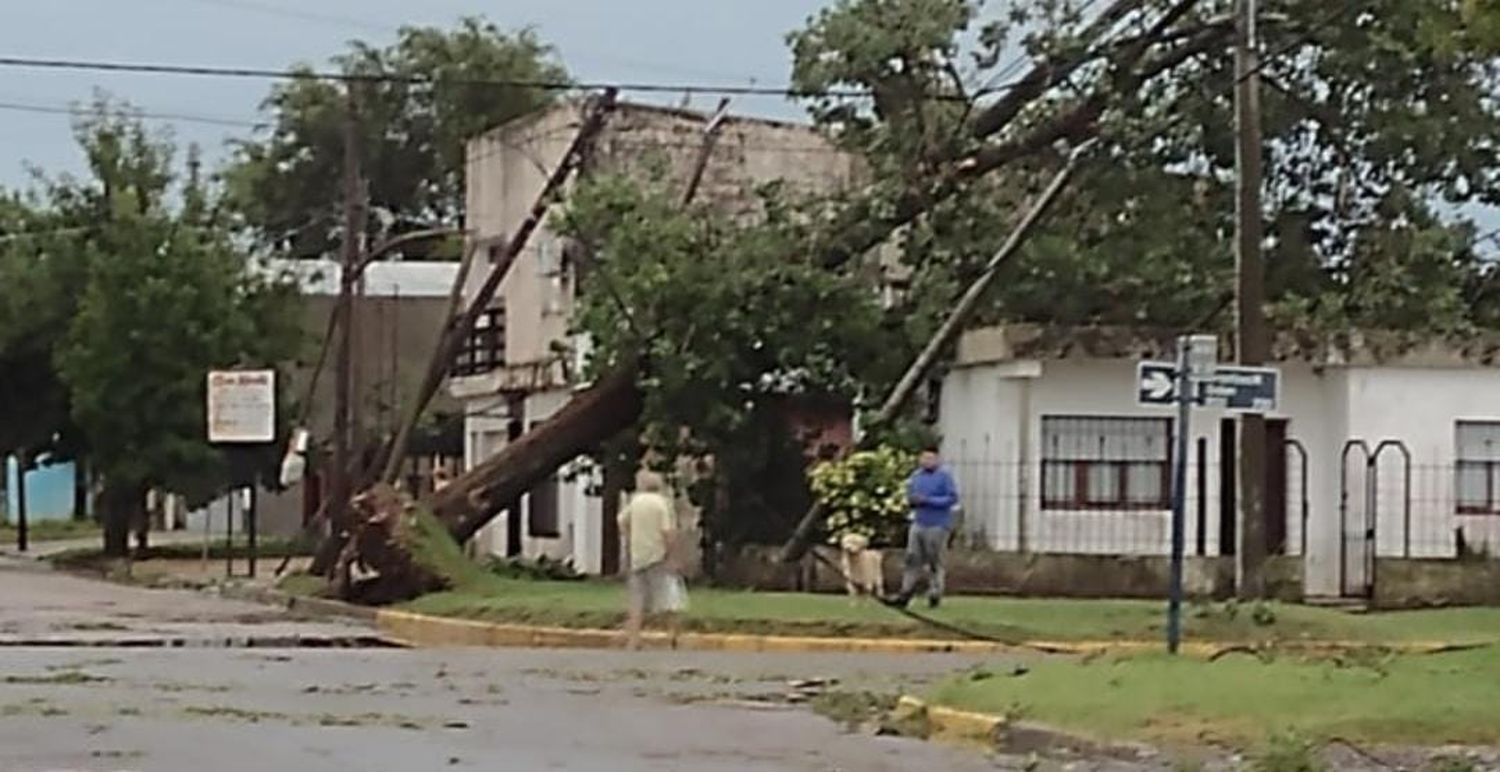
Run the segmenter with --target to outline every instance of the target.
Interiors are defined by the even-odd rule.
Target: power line
[[[300,10],[281,5],[245,0],[177,0],[177,1],[308,21],[381,33],[399,33],[417,25],[402,25],[380,22],[348,16]],[[584,52],[579,58],[585,60],[595,59],[660,72],[671,72],[694,77],[708,77],[729,80],[745,80],[753,83],[756,79],[742,74],[732,74],[614,55],[595,52]],[[566,46],[555,46],[567,54]]]
[[[437,78],[389,73],[347,73],[312,70],[281,70],[262,68],[115,62],[90,60],[20,57],[0,57],[0,67],[35,69],[273,80],[318,80],[349,83],[376,83],[418,85],[444,85],[531,89],[556,92],[597,91],[612,88],[620,92],[680,94],[686,92],[738,96],[779,96],[792,98],[816,95],[849,98],[870,98],[874,93],[865,89],[830,89],[808,92],[785,86],[744,86],[679,83],[633,83],[577,82],[562,80],[483,78]],[[959,95],[931,97],[935,99],[962,99]]]
[[[259,128],[262,124],[250,121],[179,113],[135,110],[130,108],[129,114],[148,119],[193,123],[239,128]],[[55,115],[66,115],[77,117],[93,114],[93,108],[80,105],[67,106],[34,104],[0,101],[0,111],[5,111]]]
[[[202,5],[219,7],[315,22],[353,27],[370,31],[389,32],[399,31],[399,27],[358,18],[304,10],[252,0],[180,0]]]

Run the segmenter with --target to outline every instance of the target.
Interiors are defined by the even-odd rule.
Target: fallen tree
[[[877,180],[866,193],[855,195],[831,224],[814,237],[812,256],[826,270],[835,272],[986,176],[1013,163],[1052,158],[1059,143],[1077,146],[1097,134],[1104,110],[1147,81],[1221,44],[1227,33],[1225,25],[1183,21],[1196,2],[1183,0],[1170,4],[1142,33],[1111,42],[1105,41],[1132,16],[1149,15],[1150,0],[1119,0],[1087,30],[1086,44],[1040,60],[1009,95],[974,113],[968,124],[977,143],[931,160],[929,176],[908,182],[892,201],[887,180]],[[408,508],[413,518],[431,517],[456,542],[467,540],[507,505],[568,463],[635,425],[643,405],[638,358],[619,365],[573,399],[553,417],[434,494]],[[403,551],[388,548],[400,539],[370,538],[380,558],[353,550],[345,564],[358,564],[398,579],[378,595],[383,600],[412,594],[431,584],[427,576],[415,576]],[[1061,100],[1050,114],[1040,120],[1027,111],[1048,99],[1058,85],[1088,62],[1103,62],[1115,72],[1082,97]],[[446,369],[445,355],[465,325],[459,324],[445,336],[421,396],[408,418],[419,416],[436,387],[432,375]],[[367,507],[368,522],[354,525],[355,534],[367,527],[386,532],[393,519]],[[931,351],[922,357],[923,370],[936,359]],[[500,276],[492,275],[485,289],[498,286]],[[474,303],[462,319],[466,322],[477,312]],[[1024,240],[1024,235],[1006,249],[1012,252]],[[426,567],[441,575],[443,566]],[[344,595],[358,594],[347,584]],[[406,530],[422,539],[420,529]]]

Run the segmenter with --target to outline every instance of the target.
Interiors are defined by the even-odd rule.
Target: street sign
[[[1193,377],[1195,394],[1191,404],[1202,407],[1213,407],[1240,412],[1263,413],[1276,409],[1279,395],[1279,371],[1274,368],[1217,365],[1210,374]],[[1137,390],[1138,402],[1143,405],[1173,406],[1177,400],[1177,365],[1169,362],[1143,361],[1138,364]]]
[[[207,426],[208,440],[212,443],[265,443],[275,441],[275,370],[270,370],[210,371],[207,380]]]

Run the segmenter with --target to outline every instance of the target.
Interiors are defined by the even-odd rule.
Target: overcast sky
[[[506,28],[532,26],[557,49],[568,68],[581,80],[784,85],[790,63],[783,37],[825,3],[820,0],[389,0],[0,0],[0,55],[273,68],[300,62],[320,63],[354,38],[387,43],[403,23],[449,25],[463,15],[481,15]],[[26,183],[28,162],[52,172],[80,170],[81,162],[69,133],[69,116],[20,111],[17,106],[59,110],[89,99],[98,87],[147,111],[251,122],[269,84],[263,81],[120,74],[56,72],[0,68],[0,187]],[[170,123],[180,141],[197,141],[212,151],[245,129],[178,121]],[[737,111],[787,118],[800,115],[798,108],[774,97],[737,98]],[[718,99],[712,96],[697,96],[694,104],[708,110]]]
[[[532,27],[557,50],[579,80],[722,85],[785,85],[790,61],[783,38],[829,0],[317,0],[0,0],[0,56],[16,56],[281,69],[297,62],[322,63],[355,37],[384,44],[402,24],[450,25],[463,15],[480,15],[506,28]],[[63,72],[0,68],[0,187],[26,185],[28,163],[54,173],[79,171],[82,161],[69,133],[69,115],[29,112],[19,108],[66,111],[101,89],[146,111],[251,123],[269,86],[267,81],[129,74]],[[170,125],[180,141],[200,143],[214,160],[220,159],[226,138],[244,135],[249,129],[182,121],[157,120]],[[737,97],[733,108],[738,112],[784,118],[800,117],[800,108],[776,97]],[[1471,209],[1484,228],[1500,228],[1500,211]],[[718,101],[713,95],[697,95],[694,104],[708,110]],[[655,96],[654,100],[677,102],[681,97]]]

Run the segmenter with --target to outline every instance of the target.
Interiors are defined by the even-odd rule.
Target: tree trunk
[[[493,456],[410,507],[422,516],[431,515],[457,544],[463,544],[496,515],[567,462],[588,453],[633,425],[640,416],[644,399],[637,385],[638,367],[633,363],[619,368],[594,385],[578,393],[552,417]],[[414,554],[442,548],[430,544],[417,551],[411,541],[427,538],[418,529],[404,528],[396,539],[391,512],[396,508],[382,484],[373,490],[355,499],[356,518],[330,572],[332,592],[347,600],[369,603],[393,603],[433,589],[444,581],[452,585],[458,577],[432,575],[445,567],[423,564]],[[353,567],[375,571],[377,578],[354,581],[348,575]]]
[[[134,486],[107,482],[101,494],[101,502],[103,506],[103,547],[105,556],[113,558],[127,558],[129,553],[129,538],[135,515],[140,506],[140,497],[134,494]]]
[[[561,465],[592,450],[635,423],[642,409],[642,395],[636,384],[637,366],[621,366],[596,384],[577,394],[560,410],[549,419],[422,502],[427,505],[458,543],[464,543],[511,502],[555,472]]]
[[[136,554],[138,558],[144,558],[149,548],[149,533],[151,526],[151,518],[152,514],[144,505],[136,507],[132,514],[133,520],[133,529],[136,545]]]

